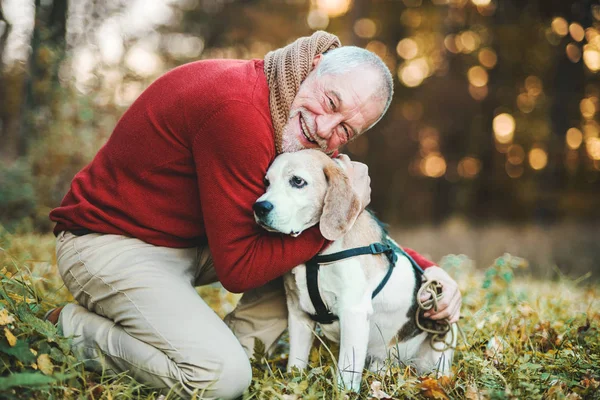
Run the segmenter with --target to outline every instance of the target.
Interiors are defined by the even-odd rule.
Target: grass
[[[253,363],[254,379],[244,398],[251,399],[455,399],[600,399],[600,287],[583,277],[574,280],[563,277],[553,281],[539,281],[529,277],[525,260],[505,254],[496,259],[487,269],[476,269],[467,257],[450,255],[439,262],[459,281],[463,295],[462,325],[467,342],[460,342],[455,358],[453,379],[441,379],[417,375],[409,368],[390,366],[385,374],[376,376],[365,371],[361,394],[341,392],[335,385],[336,345],[318,341],[311,354],[311,369],[285,374],[286,350],[285,340],[281,340],[276,352],[268,358],[259,345]],[[164,396],[136,382],[125,374],[109,377],[86,371],[69,350],[69,339],[60,336],[54,326],[40,319],[47,310],[72,299],[58,276],[54,251],[54,238],[50,235],[22,234],[16,236],[0,231],[0,399],[172,399],[173,395]],[[200,288],[201,295],[222,316],[232,309],[237,298],[217,287]]]

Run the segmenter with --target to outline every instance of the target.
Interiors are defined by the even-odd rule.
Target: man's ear
[[[318,54],[313,58],[312,65],[312,69],[314,70],[318,65],[321,62],[322,58],[322,54]]]
[[[361,209],[360,201],[352,188],[348,177],[336,163],[327,163],[323,170],[328,182],[328,187],[324,201],[324,206],[320,221],[320,231],[325,238],[332,241],[341,237],[349,231],[359,214]]]

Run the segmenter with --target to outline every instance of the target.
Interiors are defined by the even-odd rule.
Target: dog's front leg
[[[369,337],[369,319],[370,311],[365,307],[359,307],[351,309],[347,309],[340,313],[340,351],[338,363],[339,372],[338,383],[340,387],[344,387],[358,393],[360,389],[361,379],[366,357]]]
[[[287,368],[288,372],[294,367],[296,367],[302,370],[306,368],[308,364],[308,360],[313,340],[313,332],[315,328],[315,322],[310,319],[303,311],[297,308],[291,310],[288,305],[288,323],[290,347],[290,351]]]

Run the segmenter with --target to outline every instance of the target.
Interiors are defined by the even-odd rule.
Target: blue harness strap
[[[306,269],[307,286],[310,298],[317,314],[309,314],[311,319],[322,324],[330,324],[339,319],[325,305],[319,293],[318,282],[318,276],[320,265],[329,263],[360,255],[381,254],[385,254],[389,261],[389,267],[386,274],[378,286],[373,292],[372,299],[381,291],[390,278],[398,258],[395,250],[398,250],[388,244],[380,243],[374,243],[368,246],[350,249],[335,253],[324,255],[317,255],[305,263]],[[400,249],[403,254],[408,257],[412,264],[417,264],[404,251]]]

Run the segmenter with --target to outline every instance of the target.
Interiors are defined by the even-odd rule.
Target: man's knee
[[[231,351],[221,353],[210,362],[205,361],[193,366],[181,366],[183,374],[182,380],[187,392],[192,393],[196,392],[201,398],[214,399],[235,399],[241,396],[251,383],[252,375],[252,369],[248,358],[240,346],[239,351]]]

